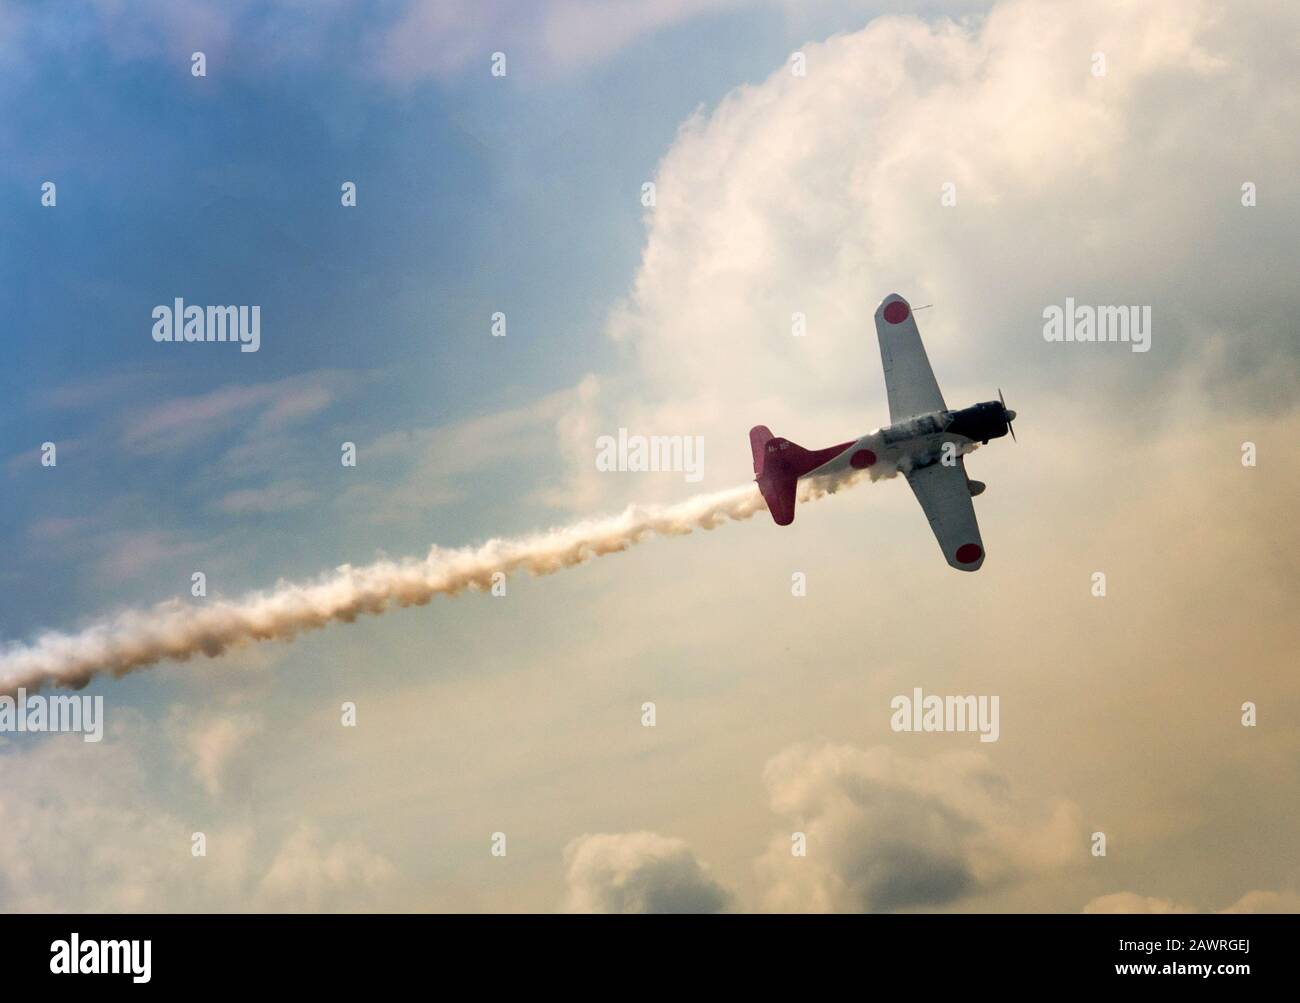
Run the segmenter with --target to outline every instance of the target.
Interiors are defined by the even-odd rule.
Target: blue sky
[[[342,438],[364,441],[392,428],[450,423],[543,396],[615,363],[602,327],[608,306],[626,290],[641,248],[640,190],[683,120],[742,80],[762,78],[795,38],[778,10],[763,7],[740,19],[710,15],[654,33],[580,71],[556,72],[522,48],[504,80],[490,77],[486,57],[446,78],[397,82],[380,77],[359,42],[400,13],[335,9],[327,35],[285,68],[262,64],[278,40],[252,35],[214,52],[208,77],[194,79],[181,37],[136,27],[150,41],[124,53],[107,44],[128,22],[86,4],[79,19],[67,11],[24,11],[18,22],[23,52],[6,92],[5,242],[4,337],[14,364],[5,370],[7,460],[48,440],[65,446],[57,487],[19,460],[9,470],[20,485],[4,515],[6,533],[20,539],[33,521],[132,508],[137,527],[196,534],[247,529],[247,520],[214,519],[199,493],[241,472],[213,465],[250,419],[237,407],[214,418],[201,447],[142,451],[113,439],[117,423],[151,420],[151,406],[227,388],[329,373],[332,399],[321,410]],[[178,296],[194,303],[260,303],[267,334],[256,355],[157,345],[139,336],[153,306]],[[75,568],[40,563],[42,588],[7,579],[5,634],[14,638],[72,614],[89,596],[51,607],[77,588]],[[455,512],[457,538],[498,531],[502,511],[479,523],[473,504]],[[494,311],[508,314],[510,341],[497,345],[484,337]],[[335,444],[319,442],[309,482],[328,476]],[[58,184],[58,210],[49,212],[32,195],[46,179]],[[359,184],[356,211],[338,205],[343,180]],[[233,23],[250,29],[268,17],[250,6]],[[277,564],[243,568],[245,584],[255,584]],[[316,530],[338,533],[333,515]],[[135,508],[142,496],[168,502]],[[95,456],[72,462],[83,446]]]

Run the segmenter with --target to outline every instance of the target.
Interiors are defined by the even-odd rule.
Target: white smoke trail
[[[172,599],[146,610],[130,610],[102,619],[75,633],[46,632],[30,644],[13,644],[0,649],[0,694],[14,694],[20,687],[33,692],[45,684],[80,688],[102,671],[119,676],[166,659],[183,661],[199,653],[213,658],[232,648],[258,640],[291,639],[301,631],[320,628],[332,621],[352,622],[359,614],[379,614],[394,606],[424,605],[435,596],[489,588],[494,574],[524,570],[540,576],[627,548],[652,535],[680,535],[748,518],[766,507],[755,485],[699,495],[670,506],[631,506],[617,516],[587,521],[527,537],[490,540],[480,546],[449,550],[434,546],[423,560],[379,561],[363,567],[344,565],[308,584],[280,582],[271,590],[252,593],[236,600],[215,599],[196,606]],[[860,474],[838,479],[800,481],[800,500],[811,500],[858,481]],[[893,472],[873,470],[873,479]]]

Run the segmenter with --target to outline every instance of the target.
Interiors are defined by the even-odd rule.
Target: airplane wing
[[[945,466],[940,461],[906,473],[909,484],[923,509],[948,563],[957,570],[976,571],[982,565],[984,553],[964,465],[963,457],[953,466]]]
[[[921,414],[947,409],[924,348],[910,305],[899,294],[891,294],[883,300],[874,315],[881,351],[891,422],[895,423]]]

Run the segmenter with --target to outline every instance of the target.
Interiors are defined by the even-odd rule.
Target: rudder
[[[844,443],[817,451],[810,451],[784,438],[774,436],[767,426],[759,425],[749,430],[755,479],[777,525],[788,525],[794,521],[797,483],[799,479],[840,454],[853,443]]]

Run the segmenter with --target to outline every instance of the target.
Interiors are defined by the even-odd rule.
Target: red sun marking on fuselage
[[[910,313],[909,306],[904,302],[899,300],[890,303],[885,308],[883,312],[884,319],[891,324],[897,324],[901,323],[907,319]]]
[[[864,469],[869,467],[875,463],[877,459],[876,455],[869,449],[860,449],[852,454],[850,458],[850,465],[856,469]]]

